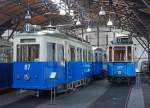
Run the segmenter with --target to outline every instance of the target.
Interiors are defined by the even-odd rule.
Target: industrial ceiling
[[[68,25],[68,29],[85,28],[90,24],[90,26],[94,27],[101,26],[106,26],[106,24],[109,18],[112,20],[115,27],[118,28],[129,31],[137,37],[143,37],[148,40],[150,40],[149,38],[150,34],[150,1],[148,0],[61,0],[66,4],[68,12],[69,11],[74,9],[74,16],[70,16],[69,14],[65,15],[60,15],[59,12],[59,8],[56,3],[53,2],[58,0],[0,0],[0,34],[2,34],[5,30],[9,29],[13,29],[13,31],[17,31],[15,30],[21,31],[25,22],[24,18],[28,9],[30,10],[30,13],[32,17],[31,22],[31,24],[40,25],[44,25],[42,26],[49,25],[51,21],[52,26],[53,25]],[[74,24],[74,20],[78,18],[80,18],[82,24],[81,26],[77,26]],[[104,7],[102,8],[106,11],[106,15],[102,16],[98,15],[102,5]],[[13,33],[12,31],[11,36]]]

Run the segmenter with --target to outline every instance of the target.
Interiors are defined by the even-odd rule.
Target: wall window
[[[31,45],[17,45],[17,60],[20,61],[34,61],[39,60],[39,44],[33,44]]]
[[[60,44],[57,44],[57,60],[60,61],[64,61],[64,46]]]
[[[55,43],[48,43],[47,46],[47,60],[50,61],[55,61]]]

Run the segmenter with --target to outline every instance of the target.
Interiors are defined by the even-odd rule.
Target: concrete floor
[[[62,94],[56,97],[56,100],[54,104],[51,104],[50,97],[50,95],[41,95],[39,99],[34,96],[32,92],[28,93],[29,92],[20,95],[16,95],[16,92],[13,92],[2,95],[0,95],[0,108],[149,108],[150,104],[150,83],[150,79],[144,77],[139,79],[138,80],[135,85],[131,85],[129,86],[126,84],[115,85],[110,83],[106,80],[104,80],[96,81],[87,86],[79,88],[76,91],[64,94]]]

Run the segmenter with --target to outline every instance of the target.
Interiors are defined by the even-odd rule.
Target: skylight
[[[61,0],[51,0],[52,2],[58,6],[59,10],[66,10],[64,11],[69,12],[69,9],[66,3]]]

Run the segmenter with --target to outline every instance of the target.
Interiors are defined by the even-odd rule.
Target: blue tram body
[[[93,75],[95,76],[99,75],[103,75],[103,62],[101,61],[95,61],[97,62],[93,62]]]
[[[124,78],[127,77],[135,77],[136,74],[135,69],[135,63],[133,62],[109,62],[108,65],[108,72],[109,70],[108,76],[111,77],[115,77],[113,78],[118,77]]]
[[[119,37],[119,40],[118,38],[116,39],[120,41],[119,42],[119,43],[115,41],[114,43],[113,41],[113,44],[108,46],[107,51],[108,56],[107,59],[108,57],[107,68],[107,72],[108,80],[112,82],[119,81],[119,82],[124,81],[128,81],[129,84],[130,80],[135,79],[136,75],[135,67],[134,56],[134,45],[132,43],[134,42],[130,42],[128,38],[129,37]]]
[[[13,64],[11,63],[0,63],[0,89],[3,89],[10,88],[12,83],[12,76],[13,68]]]
[[[92,71],[91,66],[92,68],[92,63],[90,62],[66,62],[65,65],[60,63],[61,62],[14,62],[13,84],[13,88],[31,89],[39,89],[44,90],[52,88],[50,87],[55,87],[75,81],[87,78],[92,76]],[[50,78],[51,72],[57,72],[57,75],[55,79],[52,79]],[[53,81],[55,80],[55,86],[53,82]]]
[[[37,89],[41,90],[46,89],[44,90],[51,88],[51,87],[55,87],[66,83],[65,69],[64,66],[60,65],[62,64],[58,62],[14,62],[14,66],[13,79],[13,88],[31,89]],[[55,80],[55,84],[53,83],[53,79],[50,78],[51,72],[57,72],[57,75]]]
[[[106,57],[105,51],[104,50],[100,48],[96,48],[94,51],[94,55],[95,61],[93,63],[93,76],[103,76],[103,62],[105,61]]]
[[[69,82],[70,82],[74,81],[79,80],[93,76],[92,75],[92,63],[90,62],[83,62],[79,61],[81,62],[68,62],[68,66],[65,68],[69,69],[67,70],[68,74],[68,78]]]

